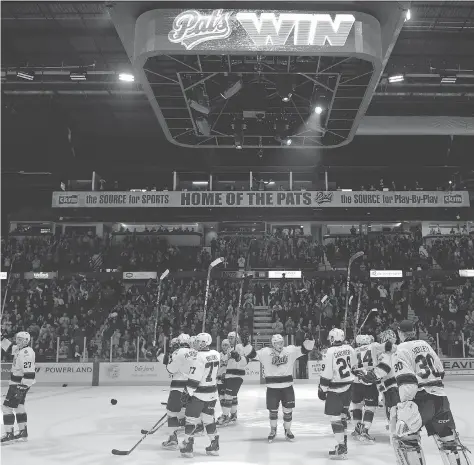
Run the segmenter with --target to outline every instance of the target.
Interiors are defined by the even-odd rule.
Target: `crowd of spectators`
[[[420,234],[399,233],[338,237],[324,245],[298,231],[277,230],[270,234],[224,234],[216,236],[208,247],[174,246],[161,236],[171,231],[122,232],[120,241],[111,233],[99,237],[91,233],[66,235],[10,236],[2,241],[2,270],[25,271],[69,271],[68,277],[43,280],[23,279],[22,275],[10,279],[1,330],[8,334],[27,329],[31,333],[38,360],[72,360],[110,359],[117,360],[150,360],[153,356],[154,322],[157,309],[157,281],[142,282],[126,281],[116,278],[87,278],[79,273],[107,268],[127,271],[164,269],[194,271],[204,271],[215,257],[224,256],[228,268],[317,268],[324,263],[346,262],[355,251],[364,250],[364,257],[357,264],[358,270],[419,268],[428,262],[447,269],[456,267],[474,268],[474,251],[471,235],[454,235],[433,238],[426,244]],[[241,331],[253,332],[253,312],[255,306],[269,306],[273,316],[273,331],[294,337],[298,344],[307,330],[312,332],[320,344],[326,344],[329,329],[340,325],[344,315],[346,298],[345,277],[333,271],[324,277],[307,280],[255,281],[248,284],[243,295],[243,309],[238,311],[240,281],[224,279],[211,280],[205,326],[214,338],[223,337],[238,325]],[[371,308],[378,308],[378,314],[369,318],[367,329],[374,334],[404,318],[416,318],[419,334],[434,344],[444,355],[459,356],[463,351],[474,356],[474,295],[469,281],[461,282],[458,277],[423,280],[411,278],[401,282],[363,281],[356,273],[351,288],[350,315],[355,315],[359,306],[359,324]],[[202,331],[205,279],[189,278],[169,279],[163,282],[157,332],[159,346],[168,338],[183,331],[193,335]],[[356,324],[351,317],[348,327],[350,337]],[[2,296],[5,292],[6,281],[2,281]]]
[[[66,279],[38,280],[12,279],[9,286],[2,324],[2,334],[12,334],[25,329],[31,334],[38,361],[55,360],[59,352],[59,360],[109,360],[112,346],[112,360],[118,360],[151,359],[150,351],[155,335],[154,325],[157,312],[157,285],[155,280],[150,280],[145,284],[134,284],[118,279],[97,280],[85,278],[79,274]],[[164,340],[183,332],[195,335],[202,331],[205,285],[205,280],[191,279],[174,280],[169,278],[162,285],[160,311],[158,315],[157,338],[158,346],[163,347]],[[205,329],[212,334],[214,340],[225,337],[231,330],[235,330],[238,319],[240,331],[252,332],[254,298],[251,290],[247,290],[243,299],[242,311],[238,311],[240,282],[218,280],[211,283]]]

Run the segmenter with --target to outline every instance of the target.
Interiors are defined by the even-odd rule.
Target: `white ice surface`
[[[281,412],[279,422],[279,435],[273,444],[268,444],[266,440],[269,430],[268,412],[265,408],[265,386],[244,384],[239,397],[239,424],[219,430],[221,448],[219,457],[206,457],[204,449],[208,444],[208,437],[196,438],[194,460],[181,458],[178,451],[164,451],[160,445],[167,433],[166,428],[149,437],[129,456],[112,456],[111,449],[130,449],[141,436],[140,429],[151,427],[165,411],[160,402],[167,400],[167,390],[163,387],[33,387],[28,396],[27,402],[29,441],[1,448],[2,465],[30,464],[35,465],[156,465],[189,462],[196,464],[233,465],[266,464],[278,465],[329,464],[338,463],[328,459],[327,453],[335,444],[329,423],[323,412],[323,403],[317,399],[317,386],[313,384],[299,384],[295,386],[296,404],[292,429],[297,439],[292,443],[286,442],[282,435]],[[445,382],[460,435],[465,445],[474,450],[474,378],[457,379]],[[349,459],[343,463],[347,465],[395,465],[394,455],[385,428],[384,416],[379,408],[371,431],[378,441],[373,445],[365,445],[349,439]],[[443,465],[433,440],[423,435],[423,445],[428,465]],[[118,400],[116,407],[110,404],[111,397]]]

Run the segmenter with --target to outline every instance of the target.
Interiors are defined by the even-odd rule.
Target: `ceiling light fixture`
[[[18,71],[16,75],[17,75],[18,78],[30,81],[34,80],[34,72]]]
[[[210,109],[209,107],[194,100],[190,100],[189,102],[189,106],[193,109],[200,113],[207,115],[210,113]]]
[[[404,75],[402,74],[394,74],[396,75],[389,76],[388,79],[389,83],[393,83],[402,82],[404,81]]]
[[[323,110],[322,106],[318,105],[317,105],[314,110],[315,113],[319,115],[322,114]]]
[[[73,81],[85,81],[87,78],[87,76],[85,72],[78,72],[80,73],[75,72],[71,72],[70,75],[70,79]]]
[[[441,84],[455,84],[457,80],[457,76],[443,76],[441,79]]]
[[[134,82],[135,79],[133,74],[127,73],[120,73],[119,76],[119,80],[123,82]]]
[[[241,79],[239,79],[239,80],[232,84],[224,91],[220,94],[223,98],[227,100],[229,99],[238,93],[242,88],[243,87],[243,83]]]

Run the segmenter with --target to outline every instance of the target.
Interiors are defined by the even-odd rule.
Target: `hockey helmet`
[[[178,342],[181,347],[190,347],[190,337],[188,334],[182,333],[177,338]]]
[[[30,340],[31,338],[29,333],[25,331],[23,331],[17,333],[15,338],[17,346],[27,347],[30,342]]]
[[[228,339],[223,339],[221,343],[221,350],[223,353],[227,353],[231,347],[230,343]]]
[[[281,334],[276,334],[272,336],[271,341],[272,346],[275,350],[280,351],[283,349],[284,345],[284,339]]]
[[[196,337],[195,343],[197,350],[203,350],[207,348],[211,345],[212,341],[212,337],[210,334],[206,333],[199,333]]]
[[[393,344],[395,344],[397,338],[395,332],[390,329],[385,331],[380,334],[380,342],[383,343],[390,342]]]
[[[333,328],[329,333],[329,339],[332,346],[336,343],[343,343],[345,339],[345,334],[343,330],[338,328]]]
[[[368,335],[362,335],[362,334],[356,336],[356,342],[357,346],[365,346],[371,344],[371,337]]]

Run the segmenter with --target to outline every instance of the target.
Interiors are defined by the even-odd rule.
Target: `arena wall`
[[[36,386],[68,385],[79,386],[116,385],[128,386],[135,385],[169,385],[171,377],[163,364],[154,362],[115,362],[111,363],[105,362],[97,362],[93,363],[37,363],[36,368]],[[447,377],[462,377],[474,375],[474,358],[456,359],[442,359]],[[307,367],[308,379],[295,380],[298,383],[318,384],[322,369],[322,361],[309,361]],[[262,381],[260,362],[254,361],[247,366],[246,371],[245,383],[257,384]],[[7,385],[10,378],[11,363],[3,363],[1,367],[1,386]]]

